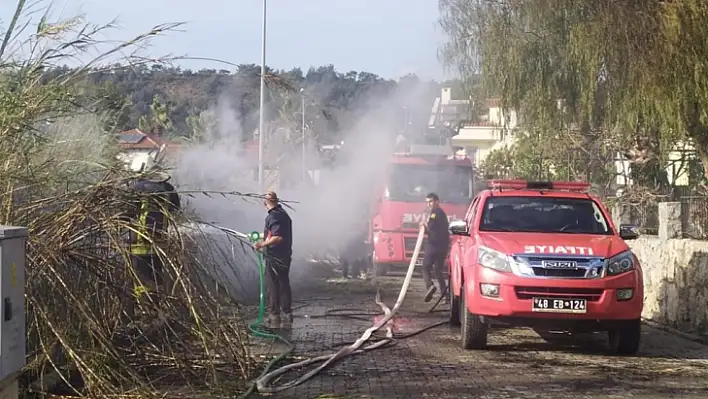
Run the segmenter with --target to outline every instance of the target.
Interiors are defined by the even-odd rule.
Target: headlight
[[[611,258],[607,262],[607,271],[608,275],[617,275],[634,269],[634,265],[635,261],[634,256],[631,251],[625,251]]]
[[[508,256],[502,253],[492,249],[484,247],[479,247],[478,254],[478,262],[481,266],[503,272],[511,272],[511,267],[510,262]]]

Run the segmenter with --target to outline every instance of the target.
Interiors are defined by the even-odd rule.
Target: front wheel
[[[627,324],[609,331],[608,334],[610,350],[615,354],[620,355],[631,355],[636,354],[639,348],[641,336],[641,319],[637,319],[629,322]]]
[[[463,349],[483,349],[487,347],[488,325],[482,321],[481,317],[470,312],[467,307],[467,300],[463,286],[460,297],[461,301],[460,307],[461,321],[462,326],[461,331],[461,340]]]

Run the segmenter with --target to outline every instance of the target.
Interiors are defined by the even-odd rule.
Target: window
[[[474,224],[476,215],[477,213],[477,208],[479,204],[479,200],[477,197],[472,203],[465,217],[465,221],[466,221],[468,226],[472,226]]]
[[[473,196],[472,183],[472,168],[452,165],[422,165],[400,164],[394,166],[390,173],[387,188],[387,199],[394,201],[415,202],[422,202],[427,194],[431,192],[437,193],[442,202],[453,203],[469,203]]]
[[[546,196],[542,197],[504,197],[489,197],[485,202],[479,231],[505,231],[522,232],[611,235],[613,234],[605,217],[596,202],[590,199],[563,198]]]

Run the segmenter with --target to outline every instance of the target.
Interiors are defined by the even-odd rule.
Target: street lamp
[[[301,140],[302,176],[302,180],[304,183],[307,173],[307,169],[305,157],[306,149],[305,145],[306,135],[305,128],[306,130],[305,105],[305,89],[301,87],[300,91],[301,97],[301,104],[302,124],[301,129],[302,129],[301,133],[302,135]]]
[[[264,162],[263,158],[265,134],[265,121],[264,117],[265,99],[265,85],[266,63],[266,30],[267,2],[266,0],[262,0],[262,29],[261,52],[261,65],[260,88],[259,128],[258,143],[258,183],[260,191],[264,192]]]
[[[408,112],[408,108],[407,106],[403,106],[404,116],[403,114],[404,119],[403,130],[404,135],[406,134],[408,130],[409,120]]]

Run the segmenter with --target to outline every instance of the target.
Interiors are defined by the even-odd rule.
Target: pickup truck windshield
[[[426,195],[431,192],[438,194],[442,203],[460,203],[469,204],[473,196],[472,187],[472,168],[452,165],[428,165],[401,164],[393,166],[388,178],[387,191],[387,199],[392,201],[415,202],[423,202]]]
[[[489,197],[485,202],[479,230],[491,232],[526,232],[609,235],[613,234],[605,217],[596,203],[590,199],[561,198],[557,197],[505,197]]]

